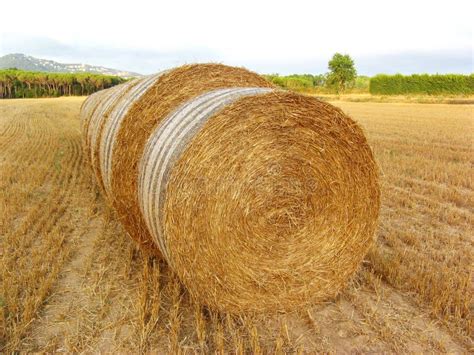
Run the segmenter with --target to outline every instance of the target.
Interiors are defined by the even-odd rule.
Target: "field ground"
[[[474,104],[474,95],[467,95],[463,96],[457,95],[450,96],[432,95],[372,95],[369,93],[349,93],[340,95],[323,93],[310,93],[311,96],[315,96],[326,101],[364,102],[391,103],[422,103],[431,104],[435,103],[440,104]]]
[[[211,351],[254,352],[337,351],[430,351],[473,352],[471,308],[473,289],[472,271],[474,252],[473,228],[474,216],[473,147],[474,105],[437,105],[335,102],[364,126],[381,168],[383,199],[377,245],[370,252],[354,279],[337,298],[297,313],[238,317],[210,312],[202,306],[192,304],[186,292],[164,263],[144,258],[122,230],[115,216],[98,193],[82,154],[78,114],[83,98],[0,100],[0,352],[21,351],[171,351],[207,352]]]

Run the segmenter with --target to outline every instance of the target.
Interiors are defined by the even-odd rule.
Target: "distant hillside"
[[[59,63],[51,60],[41,59],[21,54],[10,54],[0,57],[0,69],[16,68],[23,70],[48,72],[65,73],[79,73],[84,72],[98,74],[119,76],[125,78],[137,77],[142,75],[137,73],[113,69],[85,64],[69,64]]]

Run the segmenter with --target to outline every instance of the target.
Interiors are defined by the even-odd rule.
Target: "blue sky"
[[[86,63],[139,72],[144,74],[191,62],[217,62],[245,67],[263,73],[323,73],[327,71],[327,63],[333,52],[349,53],[355,60],[359,74],[372,75],[379,73],[473,73],[473,1],[460,0],[440,1],[349,1],[325,2],[296,0],[290,1],[259,1],[255,0],[225,1],[202,0],[198,1],[98,1],[84,0],[73,3],[55,0],[33,1],[22,1],[22,22],[15,16],[3,16],[0,31],[0,55],[11,53],[22,53],[63,62]],[[18,4],[8,2],[1,5],[4,14],[18,13]]]

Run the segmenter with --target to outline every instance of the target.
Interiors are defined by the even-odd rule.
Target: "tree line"
[[[369,93],[369,85],[370,77],[366,76],[357,76],[352,82],[345,84],[343,91],[341,91],[341,86],[335,86],[333,82],[328,81],[328,75],[326,74],[315,75],[307,74],[293,74],[285,76],[277,74],[272,74],[268,75],[264,75],[265,78],[275,84],[285,89],[301,92],[330,93],[345,92]]]
[[[465,75],[461,74],[422,74],[404,75],[400,74],[392,75],[380,74],[373,77],[358,76],[353,59],[348,55],[337,53],[328,61],[329,73],[318,75],[307,74],[282,76],[276,74],[264,76],[269,80],[280,87],[294,91],[320,93],[343,93],[348,91],[362,93],[369,93],[375,95],[409,95],[413,94],[434,95],[474,95],[474,74]]]
[[[355,89],[358,91],[368,92],[369,84],[369,78],[365,76],[358,76],[353,59],[348,55],[337,53],[328,61],[328,66],[329,72],[325,74],[314,75],[308,74],[281,76],[277,74],[267,75],[265,77],[272,82],[277,85],[284,88],[296,91],[324,91],[342,93],[349,89]]]
[[[125,81],[125,79],[115,76],[86,73],[53,73],[26,71],[20,70],[14,68],[12,69],[0,70],[0,98],[29,98],[89,95],[99,90],[105,89],[121,83]]]

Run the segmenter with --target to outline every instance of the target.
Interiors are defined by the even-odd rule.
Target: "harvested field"
[[[204,352],[215,351],[250,352],[299,351],[437,351],[466,352],[472,350],[472,284],[474,204],[473,162],[474,105],[352,103],[340,102],[335,103],[363,126],[382,171],[382,205],[377,245],[371,250],[351,283],[336,299],[289,314],[235,317],[211,312],[199,305],[192,304],[186,291],[164,263],[154,259],[145,259],[121,228],[116,216],[103,200],[84,161],[78,115],[83,98],[0,100],[0,347],[4,351],[170,351]]]

